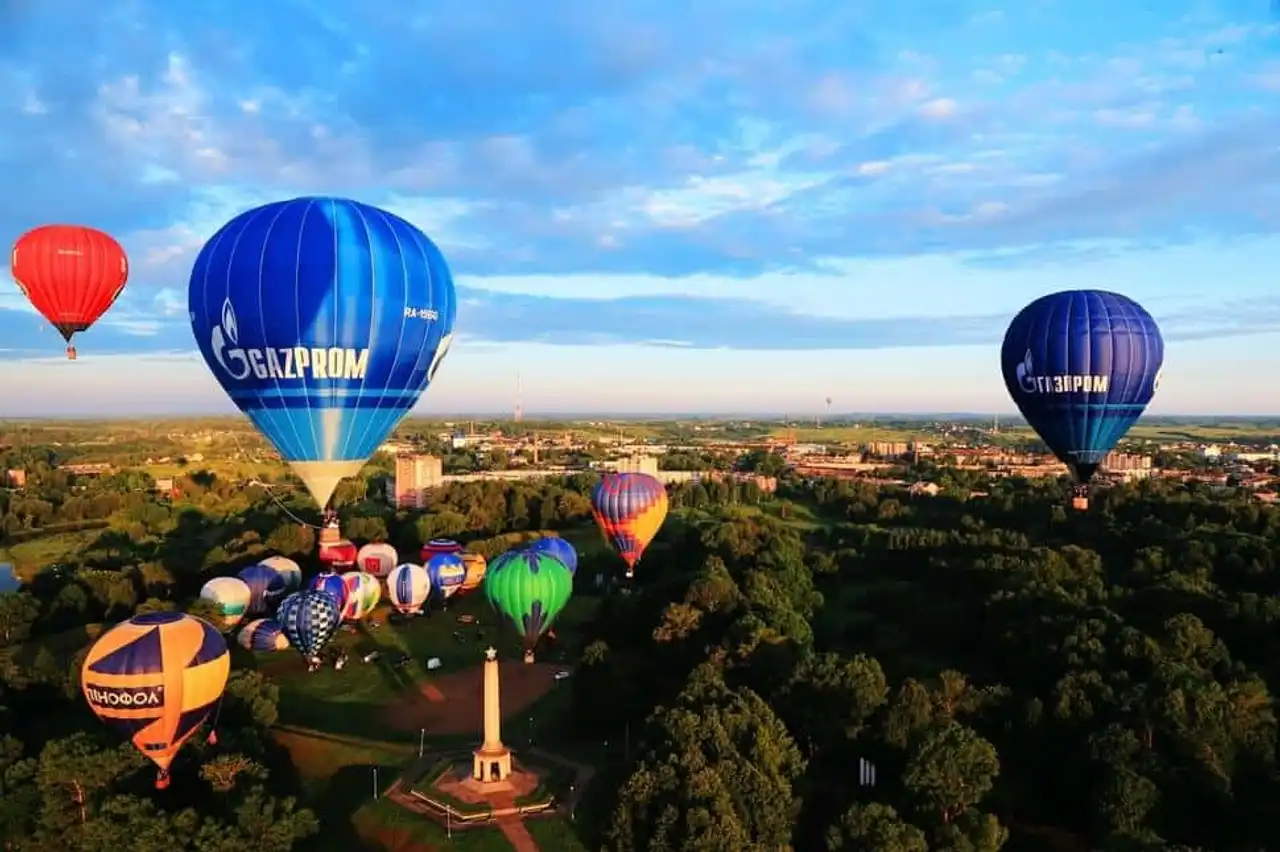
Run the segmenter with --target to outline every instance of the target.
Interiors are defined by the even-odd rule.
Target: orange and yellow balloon
[[[604,536],[618,552],[627,564],[626,576],[630,578],[645,549],[660,529],[668,513],[668,497],[664,486],[653,476],[641,473],[605,474],[593,491],[592,500],[593,514]]]
[[[159,767],[156,789],[168,787],[170,765],[180,748],[202,725],[218,705],[229,677],[230,661],[227,645],[217,628],[196,617],[178,612],[155,612],[138,615],[104,633],[91,648],[81,671],[82,690],[92,710],[104,723],[131,737],[136,748]]]
[[[465,551],[458,554],[461,558],[466,571],[464,580],[459,590],[458,594],[466,594],[480,587],[485,578],[487,570],[487,561],[483,555],[469,551]]]

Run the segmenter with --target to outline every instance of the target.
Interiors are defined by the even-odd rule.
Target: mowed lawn
[[[368,619],[369,623],[341,629],[332,642],[348,654],[348,662],[340,672],[329,666],[308,674],[301,656],[292,650],[256,655],[258,668],[270,675],[280,688],[281,722],[338,734],[368,736],[389,705],[421,691],[431,681],[482,663],[485,650],[492,644],[506,660],[519,659],[523,650],[512,626],[500,623],[480,592],[452,601],[449,608],[403,621],[392,621],[390,608],[381,605]],[[591,619],[598,602],[591,597],[572,599],[557,622],[559,641],[541,645],[538,660],[548,662],[569,662],[570,636],[580,624]],[[363,658],[374,650],[380,654],[376,660],[365,664]],[[377,736],[391,738],[407,736],[388,730]],[[428,660],[440,659],[440,667],[429,671]],[[459,624],[458,616],[471,616],[475,623]],[[409,656],[409,663],[397,667],[396,660],[403,655]]]

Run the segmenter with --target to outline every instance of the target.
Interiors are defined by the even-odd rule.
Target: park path
[[[523,817],[519,813],[497,818],[498,827],[516,852],[540,852],[540,848],[534,840],[524,823]],[[517,806],[514,797],[510,795],[493,796],[490,801],[491,805],[495,809],[513,808]]]

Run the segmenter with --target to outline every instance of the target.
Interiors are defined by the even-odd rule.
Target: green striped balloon
[[[574,576],[563,563],[547,553],[528,550],[513,550],[502,554],[490,563],[484,582],[486,595],[493,609],[512,623],[523,640],[527,661],[532,661],[532,651],[539,639],[551,626],[571,596]]]

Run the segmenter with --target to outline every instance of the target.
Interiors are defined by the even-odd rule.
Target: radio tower
[[[515,404],[513,416],[514,423],[521,423],[523,419],[522,392],[522,375],[517,373],[517,387]]]

